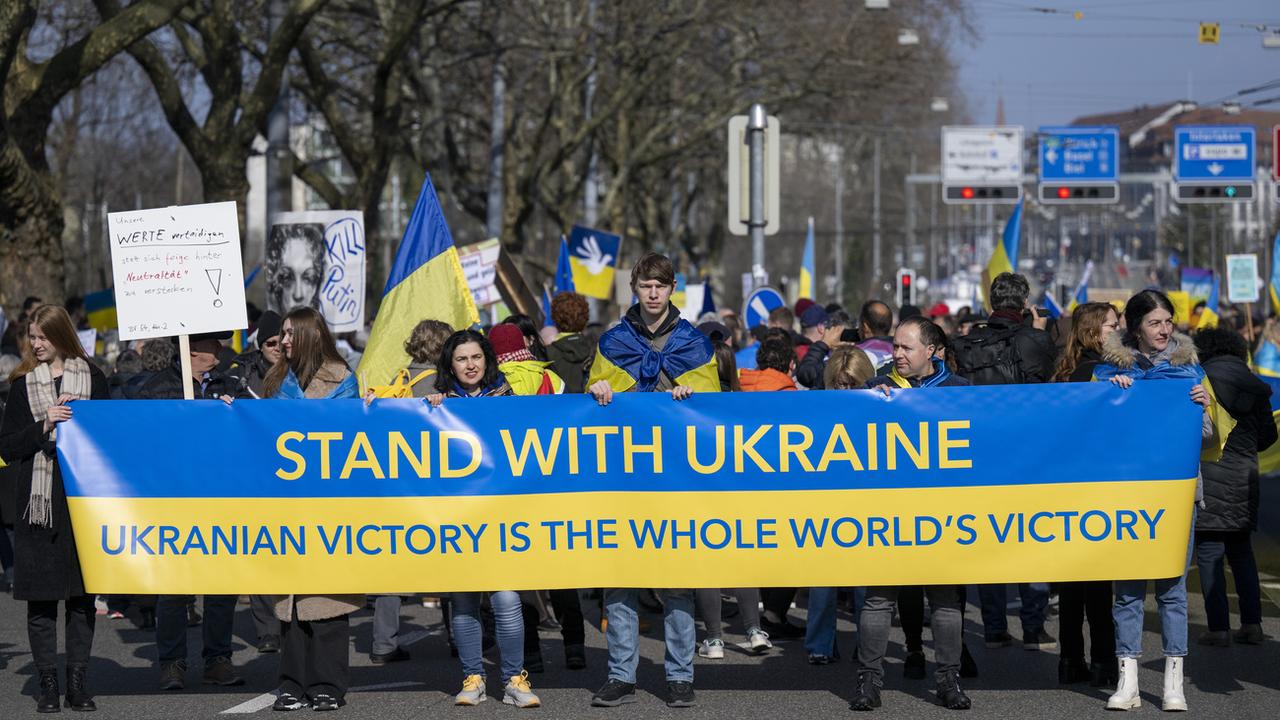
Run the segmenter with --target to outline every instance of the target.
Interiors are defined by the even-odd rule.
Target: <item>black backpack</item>
[[[1020,364],[1020,358],[1015,340],[1020,327],[993,327],[985,322],[974,326],[967,335],[955,338],[952,343],[952,349],[956,362],[957,374],[975,385],[1000,385],[1025,383],[1025,377]]]

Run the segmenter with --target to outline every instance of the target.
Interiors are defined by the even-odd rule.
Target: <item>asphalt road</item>
[[[379,667],[369,663],[370,612],[355,614],[351,639],[352,691],[339,717],[380,719],[509,717],[522,712],[561,718],[781,718],[846,715],[853,677],[854,628],[849,616],[841,614],[839,642],[844,661],[820,668],[808,665],[800,642],[782,642],[769,654],[758,658],[735,650],[731,643],[742,641],[735,620],[729,620],[726,659],[719,661],[697,660],[697,708],[671,711],[663,703],[661,620],[655,615],[643,643],[638,704],[612,709],[589,708],[590,693],[605,680],[607,663],[602,634],[588,628],[588,669],[580,671],[565,670],[559,633],[541,633],[547,670],[531,679],[544,704],[542,709],[521,711],[501,704],[501,687],[490,655],[489,701],[476,708],[455,708],[450,702],[461,681],[457,659],[450,658],[438,612],[415,603],[403,606],[403,632],[412,660]],[[137,628],[136,619],[99,619],[89,680],[100,707],[97,717],[133,720],[210,717],[243,714],[269,715],[278,655],[259,655],[252,645],[253,629],[246,605],[239,606],[234,661],[248,682],[240,688],[198,686],[194,668],[185,692],[158,691],[153,634]],[[1193,640],[1206,626],[1196,573],[1192,571],[1190,593],[1191,654],[1187,662],[1187,697],[1193,716],[1239,720],[1280,717],[1280,641],[1280,524],[1280,479],[1265,480],[1263,526],[1256,539],[1268,594],[1264,602],[1264,628],[1270,638],[1264,646],[1200,647]],[[981,676],[964,684],[975,704],[970,717],[1011,718],[1076,718],[1102,715],[1106,691],[1081,686],[1059,687],[1056,683],[1057,653],[983,648],[978,609],[971,604],[966,613],[966,642],[978,661]],[[0,594],[0,720],[35,716],[33,696],[36,686],[24,627],[25,605]],[[891,644],[884,705],[874,716],[906,718],[953,717],[931,702],[931,682],[903,680],[901,635],[896,630]],[[1162,663],[1155,605],[1149,598],[1141,676],[1144,704],[1138,714],[1158,714]],[[190,631],[191,667],[199,667],[199,629]],[[587,602],[588,620],[597,620],[593,603]],[[791,617],[802,623],[803,602]],[[1016,609],[1011,609],[1010,626],[1017,629]],[[1057,636],[1056,616],[1048,629]],[[926,630],[926,654],[932,659]]]

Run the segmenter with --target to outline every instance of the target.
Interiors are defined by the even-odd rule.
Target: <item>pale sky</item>
[[[1238,91],[1280,79],[1280,48],[1263,49],[1261,32],[1243,26],[1263,24],[1280,31],[1280,0],[970,0],[971,16],[980,35],[973,44],[958,44],[952,51],[960,69],[960,81],[974,124],[988,124],[995,120],[997,98],[1003,95],[1007,122],[1033,129],[1039,126],[1065,124],[1078,116],[1188,98],[1202,104],[1216,103]],[[1200,45],[1198,39],[1200,21],[1219,21],[1221,33],[1220,45]],[[1280,87],[1237,98],[1246,108],[1254,101],[1280,96]],[[1280,101],[1260,107],[1280,112]]]

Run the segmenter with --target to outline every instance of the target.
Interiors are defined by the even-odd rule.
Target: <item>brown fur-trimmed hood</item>
[[[1121,369],[1130,369],[1136,362],[1136,357],[1139,353],[1128,333],[1117,331],[1108,334],[1103,339],[1103,362]],[[1170,342],[1176,344],[1169,358],[1170,365],[1179,366],[1200,364],[1193,340],[1187,335],[1175,331]]]

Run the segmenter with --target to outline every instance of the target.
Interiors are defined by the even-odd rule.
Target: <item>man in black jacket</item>
[[[1261,644],[1264,638],[1261,623],[1261,595],[1257,564],[1251,545],[1251,532],[1257,528],[1259,497],[1258,453],[1270,447],[1277,439],[1277,429],[1271,408],[1271,386],[1253,374],[1246,362],[1248,348],[1243,338],[1232,330],[1215,328],[1196,332],[1195,343],[1217,403],[1236,421],[1227,438],[1221,459],[1215,462],[1202,462],[1203,502],[1195,521],[1195,549],[1205,603],[1208,628],[1198,639],[1201,645],[1224,646],[1230,644],[1230,614],[1225,582],[1224,558],[1231,566],[1239,602],[1240,626],[1233,639],[1244,644]]]
[[[164,690],[184,689],[187,666],[187,646],[188,606],[192,597],[184,595],[161,595],[156,600],[156,643],[161,672],[160,688]],[[202,683],[225,686],[240,685],[244,682],[232,667],[232,623],[237,595],[206,595],[204,601],[204,617],[202,625],[204,669]],[[241,392],[240,380],[216,370],[223,341],[231,336],[228,332],[191,335],[190,340],[190,360],[195,399],[215,400],[225,396],[237,397]],[[183,400],[183,382],[180,358],[175,358],[174,364],[153,376],[141,389],[140,400]]]
[[[1028,384],[1050,382],[1057,350],[1045,329],[1049,318],[1040,316],[1029,306],[1030,286],[1025,276],[1013,273],[1001,273],[991,283],[989,295],[992,312],[988,321],[974,326],[967,335],[954,339],[953,347],[958,373],[975,385]],[[1021,602],[1020,616],[1023,633],[1023,648],[1029,650],[1045,650],[1057,648],[1057,641],[1044,630],[1049,597],[1048,583],[1022,583],[1018,585]],[[1007,585],[985,585],[979,586],[986,644],[988,648],[1009,646],[1014,640],[1008,632],[1007,605]]]

